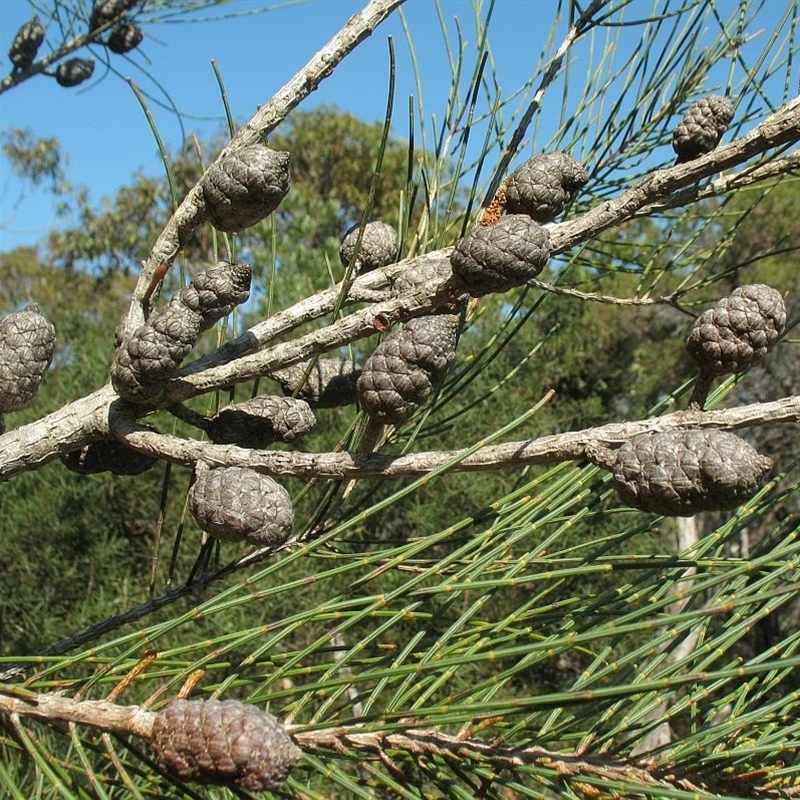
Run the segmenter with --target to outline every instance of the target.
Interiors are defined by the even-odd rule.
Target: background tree
[[[234,239],[199,229],[178,259],[176,231],[190,210],[200,169],[186,153],[185,201],[168,220],[165,188],[138,177],[95,221],[147,207],[142,225],[116,254],[97,249],[76,230],[51,239],[52,254],[68,253],[73,269],[44,267],[30,251],[3,256],[5,302],[10,308],[70,287],[76,297],[58,330],[66,343],[32,409],[8,415],[8,431],[0,440],[4,541],[22,538],[40,521],[64,547],[79,569],[130,577],[131,598],[115,618],[70,619],[58,643],[49,629],[32,636],[41,618],[32,602],[3,605],[3,628],[16,638],[3,659],[0,777],[16,796],[198,795],[195,787],[154,763],[139,738],[151,736],[153,710],[178,696],[237,698],[268,709],[283,721],[303,754],[281,792],[296,797],[562,796],[785,797],[797,795],[796,650],[798,402],[795,386],[774,377],[797,359],[792,234],[779,214],[796,192],[798,104],[785,95],[768,102],[762,87],[779,75],[788,88],[796,55],[796,3],[749,63],[737,49],[758,19],[756,6],[666,4],[634,19],[641,50],[624,70],[604,59],[627,17],[627,3],[572,4],[551,21],[568,32],[545,46],[532,83],[506,96],[491,68],[491,5],[481,12],[470,92],[461,92],[456,74],[440,138],[419,152],[331,109],[290,115],[285,131],[274,128],[359,39],[354,30],[371,31],[397,3],[375,2],[225,146],[228,154],[264,136],[293,152],[296,185],[275,214]],[[565,149],[589,168],[590,181],[551,232],[551,259],[536,282],[466,304],[456,362],[437,395],[405,424],[384,429],[375,456],[357,452],[364,415],[356,409],[321,410],[315,435],[276,452],[209,444],[190,426],[196,415],[277,387],[271,377],[309,353],[370,353],[379,330],[451,303],[452,244],[474,224],[528,135],[532,151]],[[590,461],[596,446],[619,446],[638,431],[686,426],[777,432],[786,449],[757,439],[776,465],[759,494],[730,513],[693,517],[693,532],[665,517],[628,509],[610,488],[609,474]],[[144,259],[129,311],[132,326],[149,312],[161,263],[174,264],[161,291],[166,297],[198,270],[193,262],[223,256],[256,262],[255,299],[204,340],[152,413],[124,412],[109,385],[77,399],[88,378],[103,386],[119,312],[110,302],[136,261]],[[683,413],[696,373],[682,346],[694,316],[739,284],[766,281],[788,295],[788,329],[760,373],[733,376],[717,384],[705,412]],[[293,537],[281,546],[249,548],[199,537],[184,504],[196,462],[247,466],[278,477],[291,492],[296,518]],[[730,143],[688,164],[674,165],[669,133],[687,104],[712,88],[715,64],[733,48],[736,53],[724,90],[738,102]],[[336,238],[353,222],[376,213],[400,223],[404,261],[347,282],[335,256]],[[47,490],[66,475],[58,457],[105,438],[169,464],[136,477],[90,476]],[[142,574],[144,548],[98,532],[97,517],[115,504],[138,512],[154,533],[147,552],[156,565]],[[553,141],[537,140],[536,113],[562,87],[561,124]],[[578,51],[598,78],[573,95],[570,80]],[[79,503],[32,508],[31,491],[55,498],[85,491]],[[466,142],[485,130],[479,163],[469,163]],[[43,571],[37,579],[72,590],[80,583]],[[146,231],[149,253],[124,252]],[[79,598],[88,607],[102,595],[90,584]],[[87,335],[87,309],[106,338]],[[310,148],[326,130],[336,146]],[[302,298],[316,291],[313,314]]]

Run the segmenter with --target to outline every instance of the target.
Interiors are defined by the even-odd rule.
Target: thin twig
[[[595,293],[588,293],[538,280],[532,279],[527,282],[529,286],[550,293],[575,298],[584,301],[615,305],[632,306],[659,305],[674,305],[681,294],[674,292],[669,295],[652,298],[641,298],[637,297],[623,298]]]
[[[661,769],[645,759],[638,761],[606,754],[595,756],[586,753],[553,751],[537,746],[520,747],[499,742],[490,742],[469,736],[452,736],[435,729],[410,729],[400,732],[369,731],[357,725],[321,730],[304,731],[287,725],[287,730],[300,748],[307,752],[367,753],[372,755],[405,753],[413,758],[434,757],[461,764],[468,762],[512,769],[531,765],[550,770],[566,782],[593,779],[655,789],[701,790],[746,797],[763,797],[786,798],[798,796],[796,791],[773,786],[768,770],[738,774],[733,772],[714,777],[711,786],[708,774],[699,774],[671,765],[669,769]]]
[[[523,115],[512,136],[508,146],[502,156],[485,196],[483,207],[487,206],[494,197],[504,177],[510,163],[516,155],[535,113],[541,106],[544,95],[557,76],[567,54],[572,46],[591,26],[593,16],[606,4],[608,0],[593,0],[579,18],[571,27],[556,53],[546,67],[538,88]]]

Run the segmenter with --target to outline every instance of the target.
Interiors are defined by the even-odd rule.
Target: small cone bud
[[[67,88],[74,87],[82,83],[91,77],[93,73],[95,64],[94,59],[84,59],[74,58],[60,63],[56,69],[55,73],[56,81],[63,87]]]
[[[137,25],[130,23],[124,23],[115,27],[110,34],[107,44],[108,48],[116,54],[125,54],[136,48],[143,41],[144,35],[142,31]]]
[[[144,455],[115,441],[98,441],[71,452],[61,458],[61,462],[71,471],[80,474],[96,474],[106,472],[118,475],[138,475],[150,469],[158,463],[157,459]]]
[[[356,382],[362,371],[352,360],[332,358],[318,358],[309,371],[307,363],[298,364],[273,373],[272,377],[280,383],[285,395],[297,397],[305,401],[312,407],[336,407],[355,404],[356,400]]]
[[[142,0],[98,0],[93,7],[89,22],[90,30],[94,30],[114,20],[121,15],[133,9]]]
[[[206,272],[199,273],[188,286],[176,293],[165,307],[153,313],[146,323],[134,331],[129,338],[117,346],[110,370],[112,384],[119,395],[133,403],[142,404],[157,403],[168,381],[174,376],[183,360],[193,349],[201,332],[209,328],[248,298],[252,271],[249,265],[221,262]]]
[[[257,449],[262,449],[275,442],[291,443],[314,429],[317,422],[308,403],[291,397],[257,396],[250,400],[227,407],[210,420],[207,430],[210,439],[216,444],[235,444],[242,447]]]

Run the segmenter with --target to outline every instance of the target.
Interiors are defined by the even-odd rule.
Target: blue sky
[[[214,58],[223,76],[234,115],[242,123],[283,84],[363,5],[362,0],[311,0],[279,3],[274,0],[232,0],[207,15],[230,17],[216,21],[163,23],[145,26],[146,39],[132,59],[114,57],[113,63],[124,77],[130,76],[142,89],[163,98],[141,67],[154,74],[182,116],[150,103],[161,134],[170,148],[179,148],[184,132],[217,133],[224,126],[224,112],[210,62]],[[141,108],[126,83],[99,64],[91,82],[75,89],[64,89],[44,77],[35,78],[0,96],[0,126],[31,128],[38,137],[58,137],[70,158],[66,174],[73,184],[90,187],[93,202],[112,194],[138,170],[157,175],[161,168],[157,150]],[[397,56],[396,133],[404,136],[408,96],[417,94],[411,58],[401,18],[395,14],[352,54],[302,106],[332,103],[367,120],[382,120],[386,104],[388,77],[388,35],[394,38]],[[559,3],[555,0],[497,0],[492,23],[495,67],[501,86],[508,91],[529,80]],[[424,115],[441,114],[450,80],[450,71],[436,4],[431,0],[410,0],[402,7],[424,76]],[[39,241],[57,221],[52,198],[43,193],[23,193],[3,159],[0,195],[0,250]],[[468,55],[475,52],[475,12],[472,0],[440,0],[439,7],[453,43],[458,21]],[[1,71],[10,68],[4,53],[18,27],[32,16],[31,5],[25,0],[0,0]],[[789,0],[767,0],[762,16],[766,28],[785,11]],[[650,0],[635,0],[626,13],[632,19],[653,9]],[[630,57],[638,43],[634,37],[622,38],[618,58]]]

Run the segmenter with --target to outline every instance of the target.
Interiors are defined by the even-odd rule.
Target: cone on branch
[[[220,320],[232,312],[235,307],[248,300],[252,278],[252,269],[249,264],[239,263],[231,263],[223,261],[203,272],[198,273],[189,285],[178,292],[176,302],[201,316],[201,331],[209,329]]]
[[[89,22],[90,30],[95,30],[113,21],[122,15],[133,9],[142,0],[100,0],[94,3]]]
[[[275,442],[291,443],[316,428],[316,419],[309,405],[302,400],[289,397],[265,396],[257,396],[247,401],[230,406],[222,410],[208,422],[207,431],[210,439],[217,444],[235,444],[244,448],[262,449]]]
[[[116,54],[125,54],[136,48],[143,41],[144,35],[141,29],[137,25],[130,23],[124,23],[114,27],[110,35],[106,44],[109,49]]]
[[[90,78],[93,73],[95,64],[94,59],[87,59],[73,58],[60,63],[56,69],[55,74],[55,78],[59,85],[66,88],[70,88],[79,85]]]
[[[62,456],[61,460],[65,467],[71,471],[83,475],[107,472],[118,475],[127,476],[138,475],[150,469],[158,463],[158,459],[142,454],[116,441],[97,441]]]
[[[748,370],[763,359],[784,331],[786,322],[786,308],[781,294],[771,287],[763,284],[752,284],[737,288],[729,297],[723,298],[712,308],[703,313],[695,322],[686,342],[687,350],[702,371],[717,375],[731,374]]]
[[[550,239],[548,231],[528,216],[523,214],[508,214],[490,226],[478,226],[463,237],[457,244],[450,258],[455,281],[460,288],[476,297],[495,292],[504,292],[516,286],[522,285],[539,274],[549,259]]]
[[[746,371],[763,360],[783,332],[786,322],[786,311],[783,299],[777,291],[763,284],[741,286],[701,315],[695,322],[686,342],[686,349],[701,370],[688,405],[690,408],[702,410],[716,376]]]
[[[339,255],[343,266],[348,267],[352,261],[358,275],[394,263],[397,259],[400,249],[400,241],[398,231],[389,224],[379,220],[373,220],[362,226],[354,225],[346,232],[339,249]],[[359,245],[359,235],[361,240]]]
[[[289,190],[289,173],[290,153],[283,151],[275,151],[263,144],[256,144],[241,149],[212,164],[201,180],[201,187],[207,216],[217,230],[230,233],[235,233],[252,226],[264,219],[277,208]]]
[[[34,14],[34,17],[23,25],[15,35],[8,53],[9,59],[17,70],[23,70],[28,68],[33,64],[39,49],[45,38],[45,31],[40,22],[38,16]]]
[[[459,315],[437,314],[409,320],[401,329],[392,332],[378,344],[366,362],[357,382],[358,397],[363,408],[373,421],[382,424],[399,424],[407,420],[439,388],[454,360],[460,321]]]
[[[672,145],[678,157],[678,163],[690,161],[715,149],[734,116],[734,106],[730,99],[717,95],[711,95],[693,104],[673,132]]]
[[[292,768],[302,754],[277,720],[271,715],[255,706],[235,700],[189,700],[179,699],[171,702],[156,714],[153,722],[151,742],[159,769],[183,780],[234,786],[252,792],[277,791],[283,786]]]
[[[40,312],[37,304],[30,304],[24,310],[8,314],[0,320],[0,414],[23,409],[32,401],[49,366],[55,350],[55,328]]]
[[[631,507],[667,516],[691,516],[702,511],[719,511],[730,510],[753,497],[772,465],[771,460],[760,454],[744,440],[729,432],[711,429],[639,434],[627,441],[617,452],[613,468],[613,483],[621,499]]]
[[[246,541],[255,546],[277,546],[284,543],[291,533],[294,520],[294,512],[288,492],[271,478],[250,469],[239,467],[222,467],[210,469],[204,466],[198,466],[196,479],[189,492],[189,503],[192,514],[200,528],[219,540],[226,541]]]
[[[308,363],[301,363],[272,373],[271,377],[278,381],[285,395],[296,397],[305,401],[311,407],[325,408],[342,406],[355,404],[357,398],[356,383],[363,370],[351,360],[338,358],[318,358],[310,369]]]
[[[168,381],[174,376],[183,360],[193,349],[201,332],[211,327],[248,298],[252,272],[250,265],[221,262],[208,270],[198,274],[189,285],[176,293],[165,307],[152,314],[148,321],[117,346],[110,370],[112,384],[119,395],[133,403],[146,404],[157,403]]]
[[[552,221],[560,214],[575,195],[589,180],[588,172],[574,159],[565,153],[555,152],[537,155],[521,165],[505,180],[505,208],[509,214],[524,214],[541,223]]]

